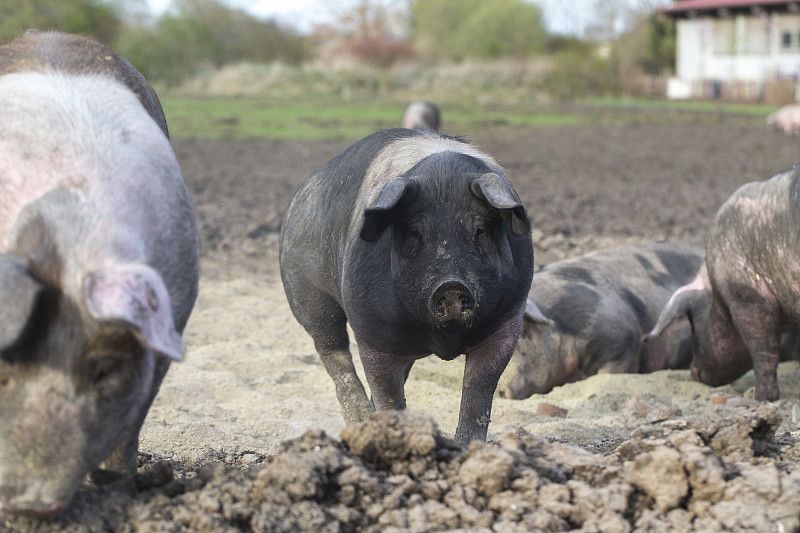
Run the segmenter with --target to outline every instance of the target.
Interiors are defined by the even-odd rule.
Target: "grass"
[[[677,101],[636,98],[623,99],[619,98],[595,98],[583,100],[583,104],[590,107],[610,107],[634,109],[666,110],[692,112],[711,112],[733,114],[765,116],[773,111],[778,107],[764,104],[738,104],[716,101],[707,101],[703,100],[693,101]]]
[[[406,99],[392,98],[344,99],[329,95],[317,95],[313,97],[202,97],[166,96],[161,99],[173,138],[188,138],[243,139],[247,138],[316,140],[327,139],[355,140],[379,129],[398,126]],[[765,117],[775,106],[734,104],[698,101],[676,102],[661,100],[595,98],[568,105],[546,105],[531,103],[514,103],[482,105],[472,101],[437,101],[443,110],[444,129],[448,132],[457,132],[476,127],[529,126],[540,127],[594,123],[640,123],[644,121],[715,120],[722,114],[741,117],[746,123],[762,124]]]

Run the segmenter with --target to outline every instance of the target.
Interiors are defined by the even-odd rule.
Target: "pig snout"
[[[430,301],[430,311],[437,324],[448,325],[459,323],[466,325],[470,325],[474,313],[475,299],[471,290],[463,283],[457,280],[446,280],[438,285],[434,291]]]
[[[57,512],[67,505],[80,481],[84,466],[83,453],[86,447],[86,435],[81,425],[82,414],[74,397],[61,388],[43,386],[40,382],[36,395],[29,398],[24,404],[21,411],[30,415],[15,417],[2,427],[6,434],[3,443],[5,448],[0,454],[0,511],[36,516],[46,516]]]
[[[12,494],[7,495],[0,495],[0,511],[34,517],[46,517],[55,514],[65,507],[66,500],[52,501],[44,501],[43,494],[45,491],[45,484],[42,482],[35,483],[26,485],[19,490]]]

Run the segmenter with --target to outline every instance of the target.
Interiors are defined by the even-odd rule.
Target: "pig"
[[[690,372],[691,378],[712,386],[730,383],[753,367],[755,375],[755,399],[771,401],[778,400],[777,366],[781,356],[793,358],[796,351],[796,334],[791,333],[800,327],[800,282],[797,275],[800,264],[800,249],[796,246],[800,236],[800,167],[796,166],[764,180],[745,184],[733,193],[718,210],[711,225],[707,241],[705,262],[693,280],[675,291],[662,311],[654,328],[645,335],[647,340],[658,338],[672,323],[687,318],[692,327],[693,355]]]
[[[787,134],[800,134],[800,105],[795,104],[784,106],[767,116],[767,123],[774,128],[782,131]]]
[[[405,128],[417,129],[428,131],[439,132],[441,127],[440,112],[439,108],[433,103],[425,101],[414,101],[404,111],[401,125]]]
[[[466,354],[459,418],[455,436],[458,441],[485,440],[497,383],[513,352],[521,327],[525,303],[533,273],[533,252],[530,223],[526,211],[505,172],[496,161],[463,140],[430,132],[399,128],[377,132],[357,142],[312,174],[293,196],[283,221],[280,242],[280,272],[292,312],[312,338],[325,368],[333,380],[346,423],[363,421],[376,409],[405,409],[404,385],[415,360],[433,354],[447,361]],[[353,332],[372,399],[368,398],[353,366],[346,324]]]
[[[193,306],[198,288],[198,239],[193,206],[168,137],[167,126],[157,96],[139,72],[115,52],[89,38],[62,33],[30,31],[0,49],[0,290],[0,511],[47,515],[67,507],[86,473],[130,484],[137,465],[139,431],[171,361],[183,359],[182,332]]]
[[[507,370],[501,381],[500,394],[507,398],[522,399],[534,394],[544,394],[558,386],[599,373],[626,373],[649,372],[666,368],[688,368],[692,354],[689,327],[678,328],[657,342],[642,345],[642,336],[654,326],[659,313],[674,290],[693,279],[702,262],[703,252],[689,245],[662,241],[612,247],[556,262],[537,271],[527,303],[521,337]]]

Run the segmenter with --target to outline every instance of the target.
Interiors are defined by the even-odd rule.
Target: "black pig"
[[[405,409],[404,383],[415,360],[433,353],[447,361],[466,353],[462,398],[456,437],[463,442],[486,439],[494,391],[516,345],[533,270],[532,242],[527,214],[503,169],[494,160],[466,142],[439,134],[407,129],[379,131],[358,142],[315,172],[295,193],[282,224],[280,262],[282,279],[293,313],[312,337],[325,368],[333,379],[346,422],[364,421],[374,409]],[[353,330],[374,404],[369,400],[356,373],[349,350],[347,322]]]

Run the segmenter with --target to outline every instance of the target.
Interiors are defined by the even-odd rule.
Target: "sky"
[[[228,5],[239,7],[260,18],[274,18],[281,22],[291,25],[301,31],[309,31],[313,25],[327,21],[331,15],[331,6],[346,5],[346,1],[328,0],[229,0]],[[590,21],[591,7],[596,0],[533,0],[542,7],[548,29],[552,33],[567,34],[581,36],[586,25]],[[147,0],[156,15],[160,14],[169,4],[171,0]]]

